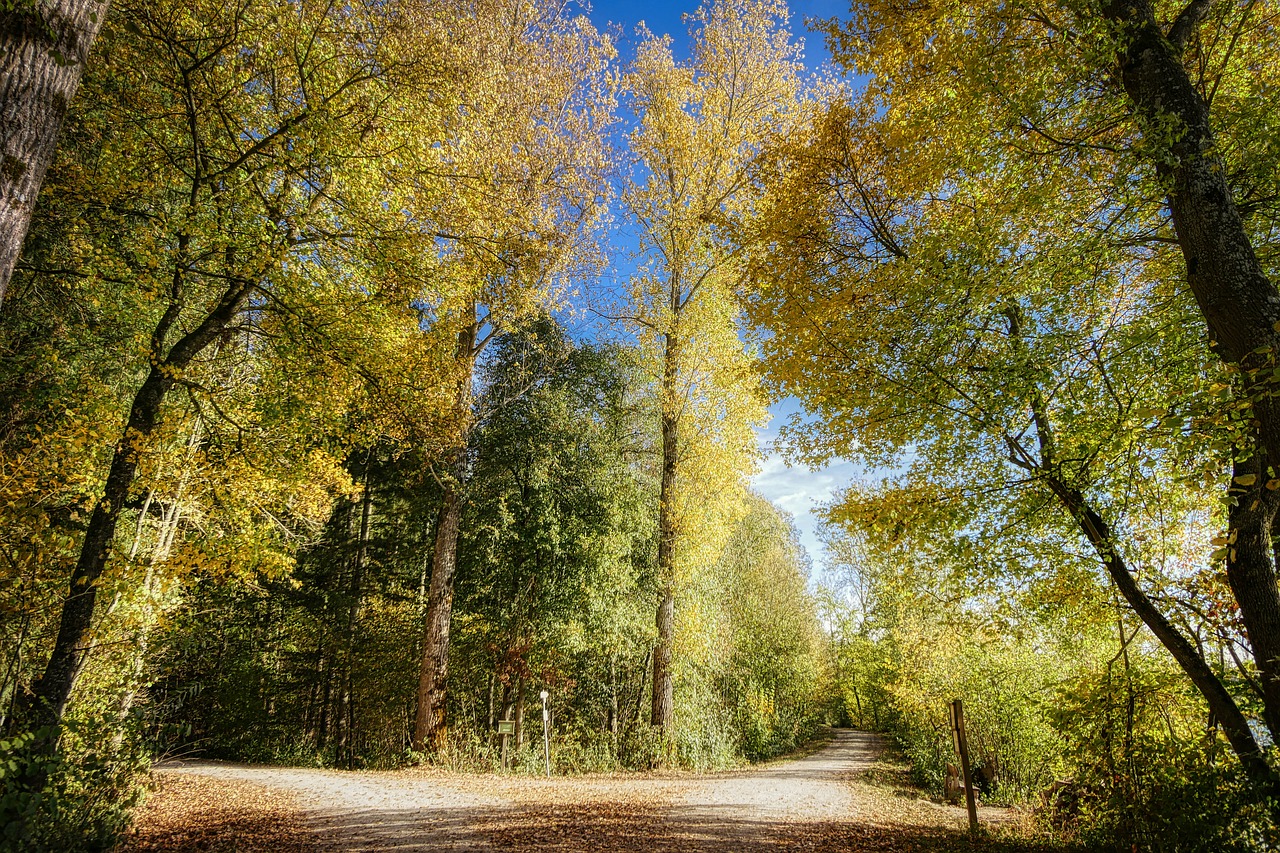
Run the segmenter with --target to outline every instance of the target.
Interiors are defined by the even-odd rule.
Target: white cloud
[[[752,486],[764,497],[794,517],[801,543],[813,561],[815,581],[819,580],[825,568],[825,554],[818,537],[819,520],[814,511],[817,506],[829,500],[864,472],[863,467],[845,459],[813,470],[803,465],[791,466],[786,463],[776,445],[780,414],[795,410],[793,402],[785,402],[773,408],[774,416],[767,427],[757,432],[764,457],[759,471],[752,479]]]

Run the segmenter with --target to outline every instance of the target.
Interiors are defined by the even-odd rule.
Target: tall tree
[[[1,304],[21,251],[45,174],[55,156],[60,128],[78,89],[90,51],[107,14],[109,0],[57,0],[51,3],[34,0],[9,0],[0,7],[0,139],[4,139],[0,165],[0,300]]]
[[[377,3],[338,12],[325,2],[284,7],[242,0],[230,7],[214,4],[192,16],[190,4],[118,4],[102,68],[95,70],[92,110],[133,132],[104,134],[103,162],[121,171],[110,215],[122,215],[137,230],[122,244],[114,232],[85,232],[91,277],[135,276],[150,297],[140,382],[129,395],[128,412],[92,506],[61,610],[59,629],[47,665],[33,689],[35,725],[60,722],[88,653],[99,585],[138,474],[160,433],[171,392],[179,388],[217,408],[198,378],[200,360],[235,331],[272,337],[265,319],[275,307],[298,315],[319,290],[363,298],[365,290],[345,290],[322,247],[339,199],[344,199],[342,165],[356,154],[350,140],[374,120],[383,101],[372,94],[396,59],[381,52],[387,23]],[[300,61],[286,60],[295,44],[311,44],[313,51]],[[118,75],[129,76],[136,84],[122,85]]]
[[[782,3],[727,0],[706,4],[690,18],[693,54],[686,64],[673,59],[670,38],[648,36],[625,80],[639,124],[628,138],[635,165],[624,189],[624,205],[638,233],[641,258],[628,312],[653,358],[660,398],[659,599],[655,620],[658,636],[653,662],[651,721],[673,743],[674,677],[672,657],[679,564],[698,559],[689,522],[695,503],[732,490],[727,484],[750,466],[754,441],[749,428],[763,413],[738,332],[735,290],[742,274],[740,254],[727,238],[728,230],[750,205],[754,190],[750,166],[767,138],[785,124],[800,92],[798,54],[786,28],[786,11]]]
[[[640,671],[647,661],[644,584],[651,579],[652,520],[644,512],[652,483],[638,461],[646,445],[632,436],[646,427],[636,400],[643,378],[635,368],[635,351],[624,347],[575,345],[550,318],[543,317],[497,339],[483,367],[473,454],[472,496],[464,516],[459,587],[462,610],[471,616],[463,640],[471,654],[471,695],[484,694],[484,679],[490,687],[488,719],[476,720],[478,730],[492,730],[497,714],[523,721],[524,702],[538,683],[555,691],[557,708],[579,714],[591,731],[608,733],[615,756],[623,727],[635,724],[633,715],[623,720],[624,695],[644,678]]]
[[[447,272],[458,285],[459,297],[436,306],[439,328],[454,335],[451,414],[452,434],[435,471],[444,495],[436,523],[412,744],[418,752],[439,749],[446,739],[449,647],[461,512],[469,469],[467,447],[474,424],[474,375],[479,357],[492,338],[558,297],[563,276],[588,257],[594,225],[603,208],[607,159],[603,133],[612,120],[613,97],[604,73],[614,49],[583,17],[571,18],[563,4],[552,2],[523,3],[487,0],[461,5],[469,24],[456,33],[447,62],[468,70],[467,89],[456,115],[464,119],[449,138],[440,141],[438,156],[446,168],[461,177],[453,203],[444,210],[407,208],[432,226],[422,235],[432,241],[424,250],[442,255]],[[406,177],[412,186],[426,175],[410,164]]]
[[[1263,689],[1264,722],[1275,734],[1280,603],[1272,544],[1276,403],[1272,389],[1279,297],[1273,284],[1274,152],[1260,131],[1274,110],[1253,93],[1277,75],[1273,64],[1258,60],[1273,26],[1257,5],[1193,3],[1179,9],[1124,2],[1097,6],[955,3],[925,8],[873,3],[831,37],[846,64],[875,78],[858,105],[831,111],[814,127],[822,152],[782,154],[797,202],[776,207],[789,249],[760,267],[780,280],[792,276],[783,259],[805,258],[801,277],[763,297],[761,314],[774,329],[779,381],[803,391],[831,421],[801,441],[823,452],[865,441],[876,448],[914,440],[912,404],[935,411],[940,436],[929,479],[947,478],[946,465],[975,452],[1021,471],[1069,520],[1132,608],[1174,656],[1214,709],[1251,776],[1265,786],[1275,782],[1243,712],[1195,647],[1154,603],[1158,594],[1130,569],[1146,560],[1132,532],[1141,513],[1124,500],[1118,474],[1144,481],[1154,502],[1192,500],[1208,511],[1205,495],[1185,492],[1171,461],[1179,456],[1225,492],[1225,545],[1216,556],[1234,595]],[[861,340],[829,324],[837,308],[866,335]],[[1152,372],[1185,378],[1164,388]],[[1104,460],[1140,459],[1107,472]],[[1197,314],[1208,338],[1194,333]]]

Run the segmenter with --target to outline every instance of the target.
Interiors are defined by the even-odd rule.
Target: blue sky
[[[673,2],[666,0],[639,3],[622,0],[606,0],[591,3],[590,17],[597,26],[603,29],[612,24],[621,25],[621,53],[624,60],[628,58],[636,24],[642,19],[654,34],[669,34],[674,38],[677,56],[687,55],[687,34],[681,16],[696,9],[697,2]],[[829,57],[820,35],[807,31],[804,25],[805,18],[848,17],[851,4],[848,0],[793,0],[789,4],[791,11],[791,28],[793,33],[805,41],[806,62],[811,69]]]
[[[765,456],[761,470],[753,480],[754,487],[777,506],[793,516],[803,545],[813,561],[814,581],[820,580],[824,568],[823,551],[817,536],[818,523],[814,511],[817,504],[828,500],[862,471],[854,463],[842,462],[816,470],[789,467],[774,444],[780,428],[791,415],[801,410],[796,400],[783,400],[771,407],[772,420],[759,434]],[[634,55],[636,25],[642,20],[654,34],[670,34],[674,40],[673,49],[678,57],[689,56],[689,39],[681,14],[697,9],[697,2],[672,2],[668,0],[640,3],[612,0],[591,4],[590,17],[599,28],[617,36],[621,63],[625,63]],[[792,0],[791,5],[791,30],[796,37],[803,39],[806,64],[812,72],[830,59],[821,35],[805,29],[805,18],[843,18],[849,16],[850,0]],[[631,263],[625,257],[629,241],[624,230],[615,237],[615,256],[611,272],[617,281],[625,280]]]

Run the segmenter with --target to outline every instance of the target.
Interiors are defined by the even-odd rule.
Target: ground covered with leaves
[[[1019,812],[983,808],[983,834],[968,839],[963,810],[934,803],[901,782],[899,769],[881,756],[879,742],[858,733],[844,733],[825,749],[799,759],[734,772],[711,774],[669,773],[598,775],[546,779],[534,776],[456,774],[435,768],[386,773],[353,773],[201,763],[165,768],[157,774],[159,784],[123,850],[134,851],[492,850],[603,851],[729,853],[733,851],[983,851],[1017,853],[1059,849],[1035,838]]]
[[[164,772],[153,777],[154,789],[138,815],[134,830],[124,841],[122,849],[131,853],[158,853],[162,851],[279,851],[283,853],[308,853],[322,849],[306,820],[306,815],[293,795],[271,787],[241,781],[223,780]]]

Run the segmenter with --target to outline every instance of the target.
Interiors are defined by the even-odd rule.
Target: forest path
[[[489,850],[618,851],[725,853],[732,851],[1025,850],[1023,846],[972,846],[958,834],[964,812],[903,795],[903,790],[866,781],[867,772],[902,773],[877,764],[884,747],[879,735],[843,730],[813,754],[726,773],[595,775],[553,778],[461,774],[429,769],[388,772],[352,772],[238,765],[218,762],[170,762],[156,767],[160,790],[150,803],[125,851],[214,850],[470,851]],[[984,810],[986,818],[1000,820],[1000,810]]]
[[[792,827],[847,819],[858,813],[860,802],[851,783],[868,771],[886,747],[881,736],[867,732],[837,730],[828,745],[802,758],[773,762],[740,771],[704,776],[667,813],[665,823],[675,833],[694,843],[697,849],[741,849],[744,844],[786,834]]]

